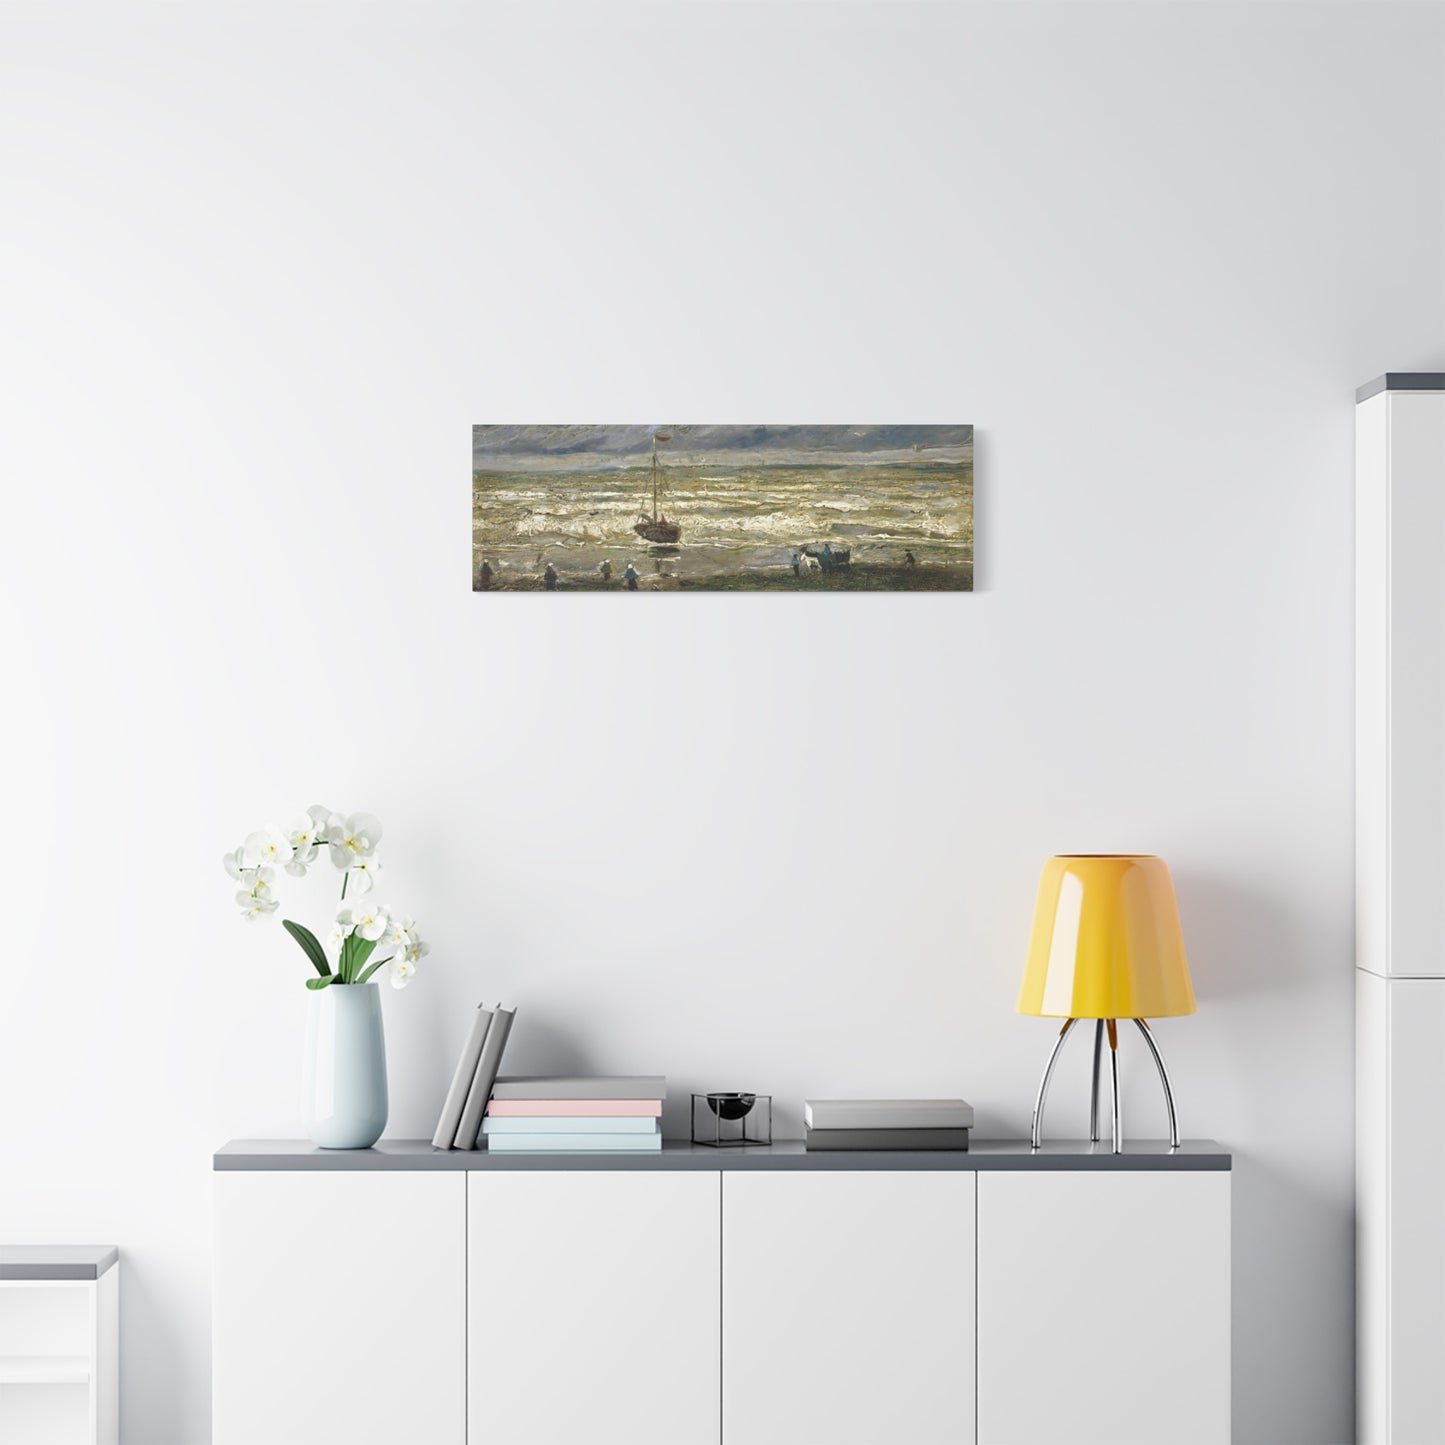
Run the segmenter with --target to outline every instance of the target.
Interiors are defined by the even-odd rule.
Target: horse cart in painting
[[[802,556],[816,559],[823,573],[846,569],[850,566],[851,548],[834,548],[826,542],[821,547],[812,544],[803,546],[800,551]]]

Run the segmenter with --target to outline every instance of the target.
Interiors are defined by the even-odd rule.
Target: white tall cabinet
[[[1356,599],[1357,1371],[1358,1437],[1362,1445],[1404,1445],[1445,1440],[1445,990],[1445,373],[1384,375],[1356,394]]]

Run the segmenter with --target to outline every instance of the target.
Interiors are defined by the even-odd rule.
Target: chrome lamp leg
[[[1096,1020],[1093,1050],[1092,1081],[1090,1109],[1090,1141],[1096,1144],[1099,1140],[1099,1099],[1102,1043],[1104,1030],[1104,1020]]]
[[[1033,1113],[1031,1136],[1031,1147],[1036,1150],[1041,1147],[1041,1127],[1045,1101],[1052,1073],[1063,1044],[1077,1021],[1074,1017],[1065,1020],[1047,1062],[1040,1084]]]
[[[1112,1153],[1121,1154],[1123,1145],[1118,1067],[1118,1047],[1116,1019],[1105,1020],[1109,1041],[1112,1096]]]
[[[1148,1047],[1158,1070],[1165,1098],[1168,1116],[1171,1148],[1178,1149],[1180,1145],[1175,1106],[1170,1082],[1166,1067],[1146,1021],[1141,1019],[1135,1020]]]

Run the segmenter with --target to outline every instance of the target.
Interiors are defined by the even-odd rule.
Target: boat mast
[[[653,487],[653,510],[652,519],[655,523],[658,518],[658,469],[657,446],[657,437],[654,433],[653,440],[652,471]]]

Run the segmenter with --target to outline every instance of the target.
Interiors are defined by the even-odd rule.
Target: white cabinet
[[[1361,1445],[1411,1445],[1445,1440],[1445,1060],[1439,1042],[1445,1030],[1445,592],[1445,375],[1393,375],[1362,389],[1356,415],[1356,965],[1357,1415]]]
[[[216,1173],[213,1317],[213,1438],[216,1445],[461,1445],[465,1437],[465,1175],[459,1172],[258,1170]]]
[[[1226,1172],[1027,1172],[981,1172],[978,1177],[977,1436],[980,1445],[1058,1445],[1215,1445],[1230,1439],[1230,1175]]]
[[[729,1172],[723,1176],[722,1439],[725,1445],[962,1445],[973,1440],[975,1175],[966,1171],[787,1172]]]
[[[711,1171],[473,1171],[468,1177],[468,1347],[469,1445],[717,1445],[719,1428],[719,1174]]]
[[[230,1145],[217,1156],[213,1400],[215,1445],[946,1445],[1224,1442],[1229,1434],[1230,1175],[1228,1155],[1204,1140],[1175,1153],[1141,1142],[1127,1159],[1069,1144],[1033,1153],[1022,1143],[982,1143],[964,1155],[810,1155],[792,1140],[745,1154],[678,1144],[624,1165],[605,1158],[438,1153],[425,1141],[389,1141],[338,1170],[340,1156],[299,1144]]]
[[[13,1272],[43,1276],[44,1266],[33,1261],[46,1252],[37,1248],[0,1251],[0,1441],[26,1445],[113,1445],[118,1439],[118,1265],[114,1248],[95,1251],[73,1249],[62,1254],[104,1256],[108,1263],[94,1269],[95,1278],[9,1277],[5,1256],[32,1258]],[[73,1261],[61,1274],[77,1272]]]

